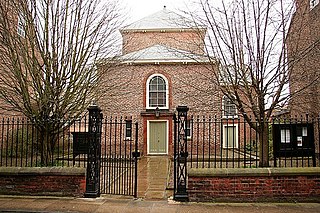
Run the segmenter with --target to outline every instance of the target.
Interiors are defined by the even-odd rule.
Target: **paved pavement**
[[[217,213],[285,213],[320,213],[320,203],[180,203],[170,200],[147,200],[118,197],[104,197],[96,199],[80,198],[63,198],[41,197],[1,197],[0,199],[0,212],[84,212],[101,213],[105,212],[120,213],[126,212],[143,213],[168,213],[197,212],[204,213],[208,212]]]
[[[139,160],[138,167],[138,197],[145,199],[166,199],[172,196],[172,190],[167,190],[167,183],[171,181],[170,169],[172,166],[169,157],[163,156],[153,156],[149,157],[144,157]]]

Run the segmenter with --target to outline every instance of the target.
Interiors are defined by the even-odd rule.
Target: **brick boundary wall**
[[[86,172],[85,168],[61,167],[51,167],[53,168],[45,167],[42,168],[38,167],[0,167],[0,194],[5,195],[24,195],[39,196],[37,195],[46,196],[62,196],[83,197],[85,192],[86,178]]]
[[[189,198],[191,202],[275,202],[320,202],[320,168],[314,167],[316,168],[262,168],[242,169],[236,168],[220,169],[190,169],[188,176],[188,188]]]

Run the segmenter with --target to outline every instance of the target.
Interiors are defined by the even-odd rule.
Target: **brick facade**
[[[169,148],[169,153],[171,153],[173,140],[173,114],[178,105],[187,105],[190,109],[189,114],[199,114],[203,115],[208,114],[215,115],[219,115],[221,108],[221,95],[219,90],[211,88],[214,86],[206,77],[211,71],[203,64],[184,64],[180,63],[176,64],[140,64],[128,65],[124,64],[107,71],[112,74],[112,81],[102,79],[102,83],[105,88],[110,88],[117,84],[117,89],[104,90],[102,97],[99,101],[99,106],[106,115],[117,116],[133,116],[133,120],[138,120],[139,124],[139,149],[146,153],[147,149],[147,121],[150,120],[154,121],[159,120],[167,120],[169,124]],[[169,87],[169,109],[165,110],[161,110],[159,119],[155,117],[154,110],[148,110],[146,107],[146,82],[149,76],[154,74],[161,74],[168,79]],[[216,95],[209,95],[206,91],[212,91],[216,91]],[[200,84],[201,89],[197,88]]]
[[[293,96],[290,105],[292,113],[300,115],[307,113],[314,115],[318,115],[320,108],[319,102],[320,86],[319,88],[320,66],[319,60],[320,56],[320,4],[316,5],[313,9],[310,9],[309,0],[296,0],[296,11],[292,19],[288,35],[287,42],[289,66],[291,64],[290,72],[292,68],[292,74],[290,78],[290,91]]]
[[[136,57],[128,61],[120,59],[119,63],[110,64],[106,63],[99,66],[99,70],[102,74],[102,78],[100,79],[101,93],[98,103],[105,115],[112,116],[131,116],[139,122],[139,150],[144,154],[148,154],[148,122],[162,121],[166,121],[168,126],[168,149],[167,153],[172,155],[173,145],[173,115],[177,106],[185,105],[189,107],[188,115],[215,116],[221,117],[222,103],[222,93],[215,79],[215,75],[219,66],[217,62],[213,61],[208,61],[204,51],[204,39],[206,32],[206,28],[188,28],[178,25],[172,28],[165,27],[161,28],[157,27],[153,28],[149,26],[153,24],[161,26],[165,25],[165,23],[158,24],[153,21],[148,23],[148,18],[139,23],[135,22],[133,26],[147,23],[146,28],[128,27],[120,31],[123,38],[123,51],[124,56],[141,51]],[[160,116],[156,118],[154,109],[148,109],[147,102],[147,81],[150,76],[158,74],[165,77],[168,83],[168,109],[160,109]],[[165,57],[167,53],[157,52],[152,52],[150,57],[142,51],[155,45],[161,45],[170,48],[179,52],[187,51],[195,57],[201,57],[200,61],[188,56],[179,59],[179,54],[176,55],[172,54],[172,60]],[[159,23],[167,19],[166,15],[170,13],[165,9],[154,15],[157,16],[160,14],[166,17],[160,18]],[[220,149],[220,132],[217,132],[217,136],[216,144]],[[170,20],[172,23],[176,20]]]
[[[152,31],[153,30],[147,31],[146,30],[136,31],[122,30],[123,44],[123,54],[125,54],[152,46],[156,44],[166,45],[173,48],[184,50],[199,54],[204,54],[204,38],[206,31],[201,29],[189,30],[172,30]],[[187,42],[180,42],[185,41]]]
[[[17,8],[15,8],[13,1],[0,0],[1,9],[8,12],[4,15],[8,16],[6,17],[10,22],[9,28],[13,34],[18,33],[17,31],[18,25],[18,17]],[[5,116],[21,116],[21,113],[16,111],[12,110],[12,107],[12,106],[2,99],[0,99],[0,115]],[[0,58],[0,70],[3,72],[8,69],[8,65],[4,64],[7,63],[4,61],[6,57],[4,56]],[[0,43],[0,48],[5,48],[2,43],[1,45]],[[6,27],[0,26],[0,30]],[[8,80],[10,79],[5,79]],[[10,109],[11,109],[11,110],[7,110]]]

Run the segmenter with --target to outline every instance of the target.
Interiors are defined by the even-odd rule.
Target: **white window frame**
[[[311,10],[319,4],[319,0],[310,0],[310,10]]]
[[[166,106],[162,107],[158,107],[160,109],[169,109],[169,86],[167,78],[164,75],[160,74],[152,74],[152,76],[151,74],[147,80],[146,85],[146,109],[156,109],[157,107],[150,107],[149,104],[149,86],[151,79],[157,76],[162,77],[165,81],[166,87],[165,92],[166,90]]]
[[[17,34],[22,37],[25,37],[25,27],[26,23],[25,18],[24,18],[22,13],[19,13],[18,17],[17,28]]]
[[[223,127],[223,148],[227,149],[238,148],[239,148],[239,139],[238,128],[238,124],[224,124]],[[231,146],[227,147],[227,142],[225,137],[226,133],[226,128],[228,128],[231,127],[235,128],[235,133],[234,131],[235,135],[234,134],[235,138],[235,145],[237,146]]]
[[[234,103],[235,109],[235,114],[233,115],[225,115],[226,111],[225,110],[225,98],[228,98],[230,100],[225,94],[222,98],[222,114],[223,116],[221,117],[226,118],[237,118],[238,116],[238,111],[236,106]]]

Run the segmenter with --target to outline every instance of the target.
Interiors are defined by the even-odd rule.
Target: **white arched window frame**
[[[167,78],[164,75],[160,74],[154,74],[148,77],[146,84],[146,108],[149,109],[156,109],[157,107],[160,109],[169,109],[169,86]],[[154,88],[157,86],[153,85],[153,88],[150,88],[150,84],[155,78],[162,79],[164,80],[165,84],[165,88]],[[157,96],[165,95],[163,97],[163,99],[165,102],[164,104],[162,101],[161,103],[162,98]],[[157,98],[156,102],[153,101]],[[158,103],[161,102],[159,106]]]
[[[223,117],[232,118],[237,117],[237,112],[238,114],[236,106],[229,97],[225,95],[224,97],[223,95],[222,102],[222,109]]]

